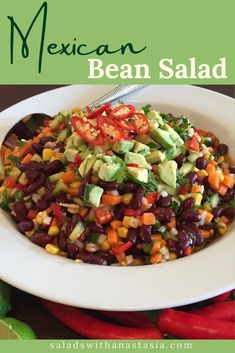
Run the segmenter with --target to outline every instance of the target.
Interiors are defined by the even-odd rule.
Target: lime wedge
[[[10,309],[11,309],[10,302],[10,296],[11,292],[10,287],[9,285],[5,283],[0,280],[0,317],[5,316]]]
[[[0,319],[0,339],[37,339],[36,335],[32,329],[26,324],[14,318],[8,317]]]

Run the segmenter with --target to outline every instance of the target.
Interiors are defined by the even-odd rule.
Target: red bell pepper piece
[[[135,130],[137,134],[141,135],[145,134],[149,131],[151,127],[149,121],[145,115],[141,113],[135,113],[134,120]]]
[[[20,183],[17,183],[15,187],[16,187],[17,190],[22,191],[23,191],[25,186]]]
[[[97,124],[99,129],[104,136],[108,141],[113,142],[120,141],[124,136],[124,134],[119,128],[114,121],[107,117],[101,115],[97,117]]]
[[[112,103],[106,103],[106,104],[93,110],[88,111],[88,106],[87,109],[87,113],[86,118],[89,119],[93,119],[100,115],[104,112],[108,112],[110,110],[111,104]]]
[[[34,220],[32,219],[36,218],[37,214],[38,214],[37,210],[31,209],[29,212],[27,217],[29,218],[27,219]]]
[[[193,136],[192,137],[190,141],[189,146],[190,149],[195,151],[199,151],[200,147],[197,137],[195,135]]]
[[[127,166],[137,168],[139,167],[139,165],[135,163],[128,163]]]
[[[179,191],[179,194],[182,195],[183,195],[189,192],[190,188],[189,184],[186,184],[182,187],[181,188]]]
[[[144,211],[137,209],[138,210],[134,209],[126,208],[125,210],[124,208],[124,216],[132,216],[134,217],[141,216],[143,212]]]
[[[153,204],[159,199],[160,195],[160,193],[158,192],[153,192],[155,193],[148,194],[146,197],[147,200],[149,204]]]
[[[120,105],[110,111],[110,117],[114,118],[115,119],[126,119],[133,116],[135,113],[135,107],[132,105]]]
[[[75,116],[71,119],[71,123],[76,132],[86,141],[92,145],[98,145],[100,146],[104,144],[104,139],[103,137],[96,127],[81,117]]]
[[[16,186],[16,182],[17,178],[12,176],[7,176],[5,179],[5,184],[7,188],[12,189]]]
[[[70,168],[75,168],[79,166],[82,162],[82,160],[79,154],[78,153],[75,157],[75,158],[74,162],[69,163],[68,166]]]
[[[57,203],[52,203],[51,207],[54,215],[59,223],[63,223],[62,222],[64,218],[60,205]]]
[[[100,207],[96,209],[95,208],[95,213],[99,224],[105,224],[111,221],[112,219],[112,215],[109,206],[102,206],[104,207]]]
[[[127,242],[116,247],[112,248],[112,253],[115,255],[117,255],[126,251],[133,246],[133,243],[130,241]]]

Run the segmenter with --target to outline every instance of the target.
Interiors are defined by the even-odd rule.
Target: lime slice
[[[0,280],[0,317],[5,316],[7,313],[11,308],[10,303],[10,295],[11,293],[10,286]]]
[[[37,339],[36,335],[32,329],[26,324],[14,318],[8,317],[0,319],[0,339]]]

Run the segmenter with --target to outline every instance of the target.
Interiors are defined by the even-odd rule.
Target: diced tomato
[[[110,117],[114,118],[115,119],[126,119],[133,116],[135,113],[135,107],[132,105],[120,105],[110,111]]]
[[[101,115],[97,117],[97,123],[98,127],[102,133],[108,141],[113,142],[120,141],[124,136],[124,134],[119,128],[114,121],[107,117]]]
[[[23,191],[24,189],[24,185],[20,184],[22,183],[17,183],[16,185],[16,189],[20,191]]]
[[[117,255],[126,251],[133,246],[133,243],[130,241],[129,241],[124,244],[122,244],[116,247],[112,248],[112,253],[115,255]]]
[[[7,176],[5,179],[5,183],[3,184],[5,184],[7,188],[12,189],[16,186],[16,182],[17,178],[15,177]]]
[[[159,192],[156,192],[152,193],[146,196],[146,198],[149,204],[153,204],[159,199],[160,195],[160,194]]]
[[[106,104],[93,110],[87,111],[87,113],[86,118],[89,119],[93,119],[100,115],[104,112],[108,112],[110,111],[111,103],[106,103]],[[88,106],[87,109],[89,108],[90,109]]]
[[[57,221],[60,223],[63,221],[64,217],[64,216],[61,209],[60,205],[57,203],[52,203],[51,207],[54,215],[55,216]]]
[[[34,220],[32,219],[36,218],[37,214],[38,214],[37,210],[30,209],[30,210],[27,217],[29,218],[27,219]]]
[[[66,126],[64,122],[61,122],[59,126],[59,129],[60,131],[66,128]]]
[[[190,188],[189,184],[184,185],[179,191],[179,194],[182,195],[183,195],[189,192]]]
[[[71,119],[71,123],[76,132],[81,136],[84,140],[93,145],[98,145],[100,146],[104,144],[104,138],[95,126],[86,121],[82,118],[77,116],[75,116]]]
[[[199,151],[200,147],[197,137],[195,135],[193,136],[192,137],[190,141],[189,146],[190,149],[195,151]]]
[[[134,217],[141,216],[143,212],[144,211],[137,209],[138,210],[134,209],[126,208],[125,210],[124,208],[124,216],[132,216]]]
[[[134,117],[134,121],[135,129],[136,133],[140,135],[146,134],[150,129],[151,128],[150,125],[149,121],[145,115],[141,113],[135,113]]]
[[[109,206],[102,206],[104,207],[100,207],[96,209],[95,208],[95,213],[99,224],[105,224],[111,221],[112,219],[112,215]]]

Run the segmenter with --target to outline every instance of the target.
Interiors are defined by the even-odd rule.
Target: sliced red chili
[[[112,253],[115,255],[117,255],[121,253],[126,251],[133,246],[133,243],[130,241],[127,242],[127,243],[119,245],[119,246],[112,248]]]
[[[114,119],[114,121],[118,127],[119,127],[125,130],[130,131],[135,131],[135,126],[133,121],[124,120],[120,120]]]
[[[183,195],[189,192],[190,188],[191,187],[187,184],[185,185],[179,190],[179,194],[182,195]]]
[[[142,210],[136,209],[138,210],[134,209],[133,209],[128,208],[124,209],[124,216],[132,216],[136,217],[137,216],[141,216],[143,212]]]
[[[86,117],[88,119],[93,119],[100,115],[104,112],[108,112],[110,110],[111,104],[112,103],[106,103],[106,104],[99,107],[93,110],[88,111]],[[88,106],[87,109],[89,108],[90,109]]]
[[[110,117],[114,118],[115,119],[125,119],[131,117],[135,114],[135,107],[132,105],[120,105],[110,111]]]
[[[62,222],[64,217],[60,206],[58,203],[52,203],[51,207],[54,215],[59,223],[61,223]]]
[[[115,142],[121,140],[124,136],[124,134],[119,128],[114,121],[107,117],[101,115],[97,117],[97,124],[99,129],[106,139],[111,142]]]
[[[145,134],[149,131],[151,127],[149,121],[145,115],[141,113],[135,113],[134,120],[135,130],[137,134],[141,135]]]
[[[104,144],[104,139],[103,137],[96,127],[81,117],[76,116],[71,119],[71,123],[76,132],[81,136],[84,140],[93,145],[98,145],[100,146]]]

